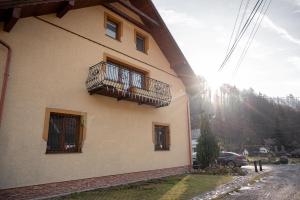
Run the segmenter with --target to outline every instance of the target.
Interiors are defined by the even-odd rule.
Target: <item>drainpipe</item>
[[[190,114],[189,99],[188,95],[186,95],[187,99],[187,114],[188,130],[188,145],[189,151],[188,149],[189,157],[189,170],[192,170],[192,146],[191,141],[192,143],[191,138],[191,127]]]
[[[10,46],[6,43],[4,41],[0,40],[0,44],[7,48],[7,53],[4,71],[4,75],[3,80],[1,92],[0,103],[0,127],[1,125],[2,117],[4,106],[5,95],[6,93],[8,79],[9,73],[9,69],[11,57],[11,50]]]

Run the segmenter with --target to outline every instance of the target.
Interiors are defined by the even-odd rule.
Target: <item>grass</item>
[[[55,198],[57,200],[77,200],[81,199],[88,200],[128,200],[183,200],[190,199],[200,194],[200,193],[209,191],[222,184],[229,182],[233,178],[229,176],[198,175],[196,174],[187,174],[185,175],[181,175],[169,177],[166,178],[148,181],[122,186],[114,187],[106,189],[101,189],[85,192],[77,193],[63,197]]]
[[[262,160],[263,163],[270,163],[276,161],[276,157],[270,157],[272,158],[258,156],[254,156],[252,157],[248,156],[247,158],[248,162],[253,163],[255,161]]]

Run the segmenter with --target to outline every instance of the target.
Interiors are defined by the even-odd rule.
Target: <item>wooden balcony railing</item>
[[[157,80],[147,77],[143,74],[123,67],[121,66],[104,62],[99,63],[90,67],[88,77],[86,81],[86,85],[87,89],[90,94],[98,94],[113,97],[119,100],[126,100],[136,102],[140,104],[145,104],[157,107],[169,106],[171,99],[170,86],[167,84]]]

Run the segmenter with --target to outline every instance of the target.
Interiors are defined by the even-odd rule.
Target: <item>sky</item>
[[[300,0],[272,0],[269,8],[242,63],[235,74],[235,70],[240,56],[252,30],[252,26],[250,26],[231,57],[222,70],[218,72],[220,66],[225,57],[240,5],[242,0],[189,0],[185,1],[173,0],[153,0],[154,3],[176,41],[196,74],[204,77],[212,88],[215,89],[223,83],[228,83],[236,86],[241,89],[253,88],[256,92],[260,92],[269,96],[277,97],[278,96],[283,97],[289,94],[300,97]],[[249,15],[257,0],[249,0],[248,8],[245,17]],[[246,4],[247,0],[243,0],[241,11],[243,11]]]

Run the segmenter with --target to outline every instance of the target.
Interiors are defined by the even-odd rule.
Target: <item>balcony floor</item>
[[[169,103],[165,101],[159,99],[153,98],[147,96],[143,96],[138,94],[132,93],[128,91],[124,90],[117,90],[116,88],[106,85],[102,85],[88,92],[92,95],[95,94],[97,94],[112,97],[117,99],[118,101],[123,100],[139,103],[137,104],[141,105],[143,104],[153,106],[157,108],[167,106],[169,105]]]

